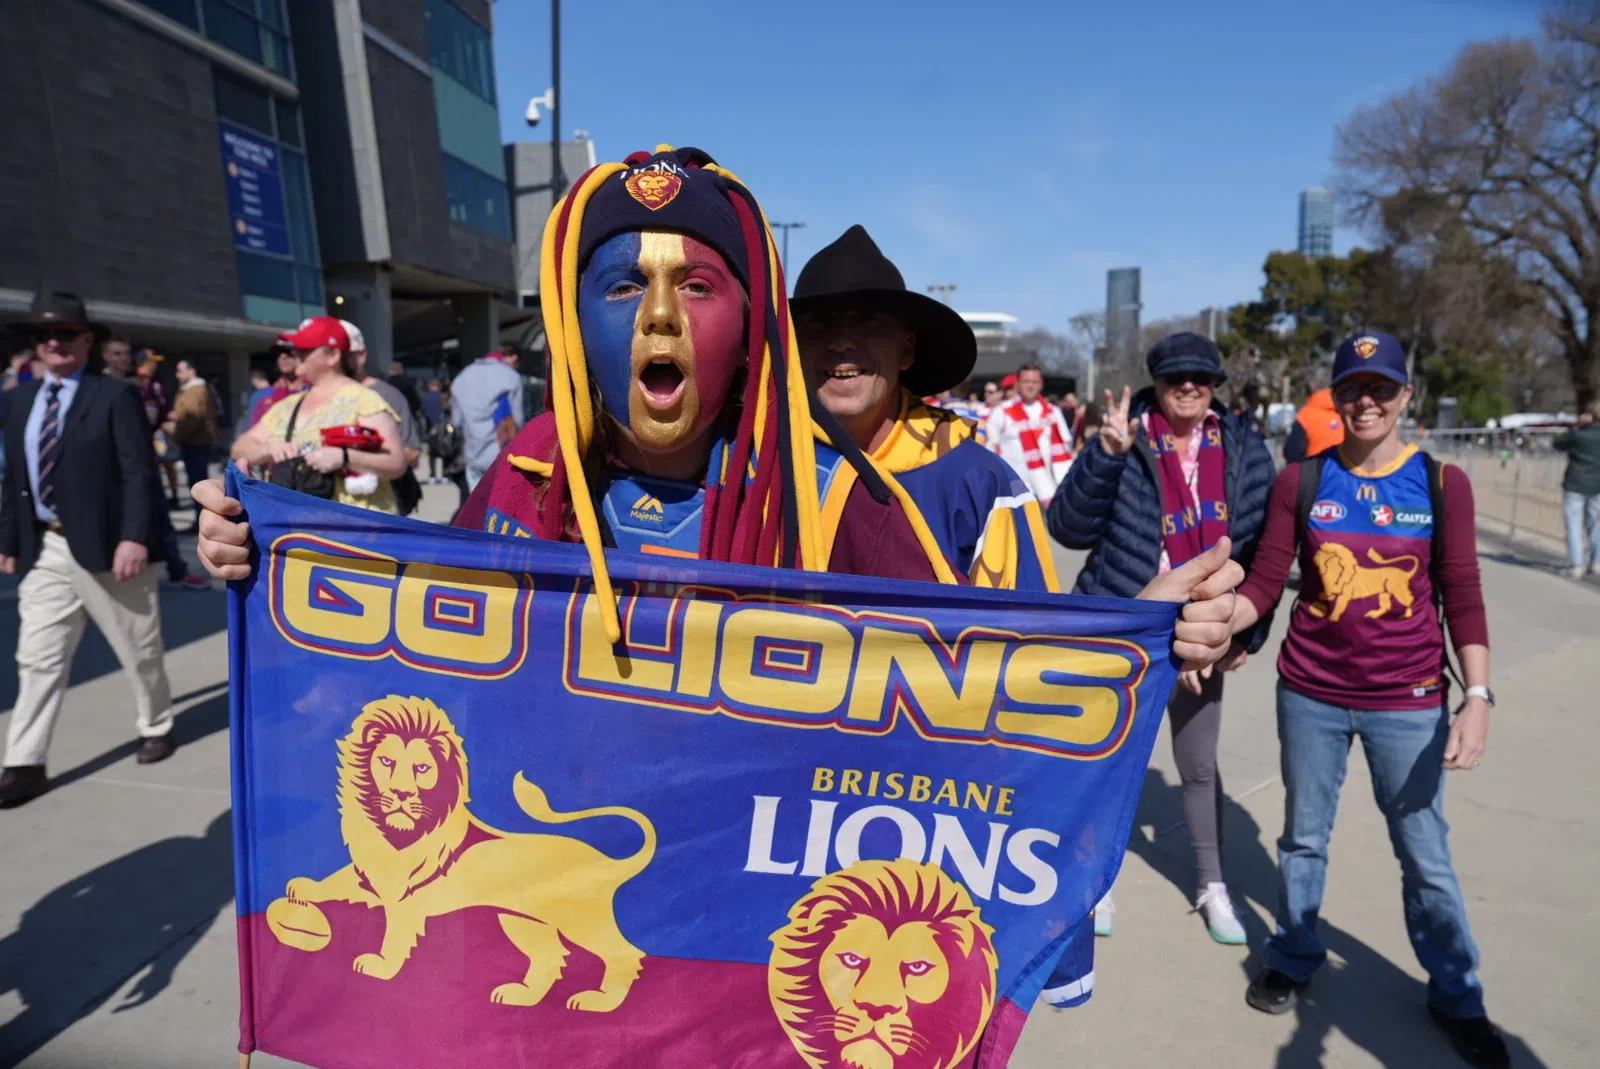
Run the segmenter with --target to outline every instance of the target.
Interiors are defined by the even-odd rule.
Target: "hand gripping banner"
[[[242,997],[241,1051],[263,1050],[328,1069],[415,1067],[999,1069],[1068,938],[1114,879],[1175,669],[1169,655],[1177,605],[999,592],[613,553],[625,638],[607,643],[580,547],[443,528],[333,505],[260,483],[235,483],[261,555],[252,579],[230,591],[236,873]]]

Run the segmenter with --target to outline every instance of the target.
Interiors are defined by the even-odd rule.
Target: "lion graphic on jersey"
[[[1329,605],[1313,603],[1307,607],[1313,615],[1337,622],[1342,618],[1351,602],[1376,597],[1379,605],[1364,615],[1369,619],[1377,619],[1389,613],[1397,600],[1404,608],[1403,619],[1412,617],[1415,598],[1411,589],[1411,583],[1420,565],[1420,559],[1412,554],[1386,559],[1374,549],[1367,549],[1367,556],[1377,567],[1361,565],[1350,548],[1340,543],[1326,542],[1319,546],[1313,557],[1313,563],[1321,578],[1322,590],[1320,601]],[[1398,567],[1408,561],[1409,568]]]
[[[991,927],[983,923],[966,889],[937,867],[903,859],[896,861],[866,860],[818,880],[789,913],[790,923],[774,934],[768,978],[769,994],[783,1029],[810,1069],[951,1069],[974,1048],[994,1008],[997,965]]]
[[[656,829],[642,813],[619,806],[564,813],[553,812],[543,791],[518,773],[511,786],[518,805],[534,820],[551,825],[600,816],[622,817],[640,826],[644,845],[628,859],[614,859],[578,839],[548,834],[508,833],[488,826],[468,812],[469,784],[466,753],[446,713],[428,699],[392,695],[366,705],[340,744],[339,801],[342,834],[353,862],[324,879],[294,878],[267,911],[268,925],[281,943],[313,952],[325,948],[332,934],[317,902],[344,901],[384,909],[385,931],[379,951],[355,957],[354,971],[383,980],[394,977],[410,956],[429,919],[466,908],[487,906],[498,910],[501,930],[529,960],[525,978],[493,988],[492,1002],[523,1006],[537,1005],[560,977],[568,954],[563,939],[600,957],[606,967],[599,989],[573,994],[567,1008],[609,1013],[621,1004],[641,970],[643,953],[624,938],[615,921],[613,898],[620,886],[649,866],[657,846]]]

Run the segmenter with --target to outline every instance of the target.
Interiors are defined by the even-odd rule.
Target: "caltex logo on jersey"
[[[1379,345],[1378,339],[1372,336],[1362,336],[1353,343],[1353,348],[1357,355],[1364,359],[1369,359],[1378,351]]]
[[[1371,514],[1371,519],[1374,524],[1381,527],[1386,527],[1394,522],[1395,515],[1392,509],[1386,505],[1379,504],[1372,507]]]
[[[1345,507],[1336,501],[1321,500],[1316,502],[1311,509],[1310,516],[1312,520],[1327,523],[1333,523],[1344,519],[1347,514]]]

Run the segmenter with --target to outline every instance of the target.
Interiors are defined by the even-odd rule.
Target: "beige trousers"
[[[111,573],[89,573],[74,560],[64,536],[46,531],[38,561],[18,585],[20,626],[16,655],[19,679],[19,695],[11,716],[4,765],[44,765],[54,726],[60,711],[74,655],[83,633],[86,616],[94,621],[117,656],[133,688],[137,731],[142,738],[169,734],[172,726],[170,687],[164,664],[156,570],[149,566],[131,580],[119,583]]]

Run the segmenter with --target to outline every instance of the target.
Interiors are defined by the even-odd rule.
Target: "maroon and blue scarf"
[[[1229,519],[1226,498],[1226,465],[1220,426],[1210,415],[1194,432],[1200,435],[1198,458],[1198,489],[1200,501],[1196,502],[1184,476],[1180,446],[1167,420],[1158,412],[1151,412],[1148,418],[1151,444],[1158,454],[1163,500],[1168,510],[1163,517],[1163,539],[1171,566],[1176,567],[1217,544],[1228,532]]]

